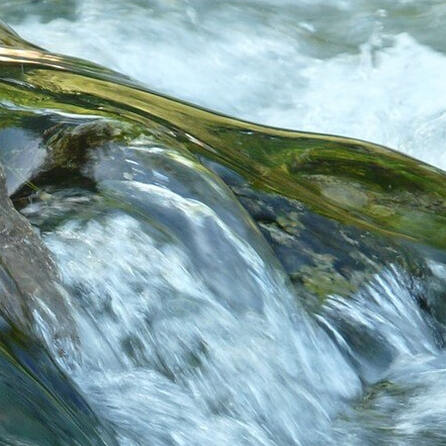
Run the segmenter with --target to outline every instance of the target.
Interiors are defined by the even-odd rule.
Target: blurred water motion
[[[418,51],[428,71],[443,64],[439,26],[429,37],[420,30],[444,10],[431,3],[338,2],[329,7],[315,2],[224,2],[108,2],[83,0],[78,2],[3,3],[0,13],[34,44],[25,43],[7,27],[0,29],[0,158],[5,178],[1,174],[0,333],[0,440],[6,444],[192,445],[442,445],[445,441],[444,351],[446,240],[446,178],[441,170],[378,145],[348,138],[277,129],[223,116],[150,91],[161,90],[234,115],[266,122],[363,136],[383,142],[409,141],[415,131],[421,137],[405,148],[441,167],[440,78],[421,90],[420,61],[407,65],[409,51]],[[90,62],[54,55],[32,44],[83,56],[133,76],[133,80]],[[357,92],[371,81],[388,85],[387,94],[368,102]],[[392,111],[395,120],[380,114],[410,90],[408,100]],[[397,91],[386,81],[400,78],[404,63],[408,78]],[[425,132],[408,128],[416,113]],[[330,94],[318,102],[328,90],[340,98],[338,114]],[[72,39],[56,37],[70,28]],[[181,44],[172,46],[172,35],[181,37]],[[354,86],[343,91],[343,81]]]

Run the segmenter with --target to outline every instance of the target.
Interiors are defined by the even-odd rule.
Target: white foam
[[[152,89],[238,117],[275,126],[358,137],[393,147],[442,168],[446,168],[444,124],[445,116],[444,98],[446,90],[446,56],[431,47],[439,48],[443,33],[436,23],[446,12],[433,2],[396,1],[385,5],[375,0],[369,2],[335,1],[329,4],[316,0],[302,2],[263,0],[236,2],[210,2],[191,0],[162,2],[105,0],[78,0],[76,21],[58,18],[42,24],[39,17],[32,16],[15,25],[15,29],[26,38],[51,50],[86,58],[127,74],[143,82]],[[432,26],[431,32],[422,28],[426,24]]]

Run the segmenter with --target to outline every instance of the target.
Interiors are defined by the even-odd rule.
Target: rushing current
[[[34,291],[20,318],[11,322],[43,347],[21,341],[3,340],[5,301],[26,277],[5,266],[9,258],[0,257],[0,431],[0,443],[11,445],[185,446],[189,445],[286,446],[429,446],[446,444],[446,311],[445,177],[442,171],[378,146],[346,139],[288,132],[225,118],[145,91],[156,91],[234,116],[278,127],[348,135],[391,146],[441,168],[446,167],[443,94],[446,89],[445,31],[441,25],[446,9],[442,2],[386,1],[178,1],[121,0],[5,1],[0,6],[0,16],[28,41],[52,51],[88,59],[129,76],[136,82],[74,62],[32,51],[0,50],[0,157],[9,196],[49,251],[57,272],[57,302],[43,299]],[[75,420],[68,427],[45,411],[56,400],[56,409]],[[36,397],[35,382],[56,398]],[[23,387],[23,400],[13,392]],[[29,381],[20,374],[24,370],[34,379]]]
[[[446,78],[445,31],[446,5],[440,0],[103,0],[3,0],[0,5],[0,15],[26,39],[49,50],[92,60],[142,81],[150,88],[234,116],[279,127],[352,136],[392,147],[445,169],[444,141]]]

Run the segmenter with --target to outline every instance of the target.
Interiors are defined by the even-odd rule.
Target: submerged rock
[[[368,218],[359,224],[355,217],[365,209],[376,219],[390,219],[397,215],[396,199],[407,209],[414,209],[422,219],[428,218],[431,225],[416,227],[408,221],[405,225],[414,229],[413,236],[424,238],[420,231],[432,230],[442,218],[435,207],[428,205],[429,200],[441,207],[435,191],[431,194],[417,176],[413,184],[404,189],[392,176],[399,174],[391,165],[381,168],[383,176],[390,179],[389,188],[383,190],[382,179],[358,176],[355,169],[367,169],[366,162],[382,165],[385,159],[395,157],[393,152],[369,145],[352,148],[327,138],[327,146],[334,146],[327,154],[327,160],[314,165],[310,162],[316,149],[307,150],[298,163],[296,156],[300,149],[292,147],[289,134],[281,140],[277,135],[270,137],[261,152],[262,165],[257,161],[229,162],[225,154],[226,148],[215,150],[169,123],[146,120],[145,125],[125,119],[98,117],[66,116],[55,113],[29,115],[29,111],[11,110],[8,115],[16,117],[0,131],[0,136],[6,143],[6,149],[0,156],[9,166],[7,180],[14,185],[16,204],[20,207],[26,204],[26,197],[40,187],[81,186],[91,190],[119,188],[121,192],[134,181],[161,184],[153,175],[145,172],[143,157],[155,159],[150,150],[167,150],[189,158],[197,171],[201,163],[223,179],[256,223],[285,269],[298,292],[309,291],[309,301],[321,302],[331,294],[349,295],[387,263],[396,262],[409,268],[422,261],[413,249],[408,249],[403,236],[385,229],[386,225],[370,226]],[[285,181],[286,172],[299,173],[299,178],[308,178],[320,188],[320,194],[309,203],[306,190],[294,195],[296,183]],[[284,144],[286,148],[284,160],[291,159],[291,163],[271,187],[269,175],[271,171],[269,157],[277,157]],[[338,154],[343,159],[351,155],[358,164],[351,172],[337,168],[334,162],[332,171],[321,167],[332,157],[336,162]],[[411,159],[398,155],[398,170],[403,165],[413,176],[418,169],[429,171],[426,166],[417,164]],[[16,174],[24,157],[10,155],[18,152],[27,154],[35,162],[20,179]],[[124,202],[135,206],[135,194],[144,196],[144,192],[127,190],[114,205],[121,207]],[[28,132],[20,141],[29,141],[18,150],[9,134],[18,131],[19,124]],[[349,210],[349,214],[331,213],[331,201]],[[438,188],[444,179],[439,171],[431,170],[430,175]],[[50,199],[49,188],[32,196],[40,200]],[[240,130],[240,144],[246,136],[254,137],[256,133]],[[181,170],[165,171],[164,176],[185,175]],[[222,132],[220,141],[232,142],[234,127],[229,138]],[[266,136],[259,134],[255,145],[260,144]],[[429,244],[442,243],[429,235]],[[298,143],[310,144],[310,140],[298,138]],[[370,153],[376,150],[376,159],[371,158]],[[429,208],[430,216],[424,212],[423,208]],[[318,206],[323,203],[325,207],[322,212]],[[241,156],[247,150],[240,149]],[[310,185],[307,191],[313,193]],[[34,151],[34,159],[29,155]]]
[[[71,312],[66,302],[65,292],[60,285],[57,270],[47,249],[36,232],[22,215],[16,211],[8,195],[4,174],[0,165],[0,414],[0,442],[12,445],[32,444],[42,446],[73,444],[103,446],[116,444],[112,436],[101,424],[69,378],[63,373],[44,347],[47,342],[52,344],[52,350],[58,352],[58,359],[76,355],[77,334]]]
[[[14,104],[15,109],[43,109],[64,115],[88,115],[121,122],[140,129],[140,133],[151,134],[156,140],[171,143],[230,167],[248,180],[251,186],[258,190],[277,193],[290,199],[300,201],[317,213],[345,224],[442,248],[446,247],[446,195],[443,174],[437,169],[381,146],[353,139],[327,135],[321,135],[270,128],[215,114],[148,91],[127,79],[101,67],[73,59],[49,54],[43,51],[20,51],[20,63],[9,48],[1,48],[0,53],[2,72],[0,80],[0,95]]]

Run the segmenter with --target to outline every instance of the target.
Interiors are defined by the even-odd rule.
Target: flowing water
[[[197,138],[179,136],[175,114],[167,115],[172,125],[168,138],[161,132],[105,142],[70,161],[78,171],[40,179],[39,187],[16,205],[33,225],[53,255],[65,291],[62,295],[78,339],[63,353],[50,325],[58,325],[57,313],[50,322],[38,314],[34,325],[54,361],[75,383],[83,397],[108,430],[103,444],[136,445],[446,445],[446,358],[444,349],[446,265],[443,234],[435,223],[417,238],[427,209],[435,214],[440,205],[425,200],[414,169],[407,188],[414,211],[401,224],[412,239],[401,241],[375,212],[371,221],[357,213],[347,222],[327,205],[327,212],[290,198],[278,198],[280,182],[260,192],[248,185],[234,161],[225,167],[198,151],[192,156],[183,141]],[[128,75],[154,90],[241,118],[277,126],[360,137],[391,146],[445,168],[442,93],[446,90],[443,18],[446,6],[435,1],[316,1],[174,1],[124,0],[5,1],[0,6],[0,15],[28,41],[51,50],[88,59]],[[62,90],[53,102],[41,99],[41,110],[12,96],[1,100],[3,109],[20,117],[24,132],[8,129],[0,133],[7,183],[11,194],[23,186],[14,163],[30,178],[33,164],[45,159],[45,147],[65,129],[73,139],[97,118],[88,101],[76,103],[76,111],[62,112],[57,101],[65,101],[64,80],[21,67],[25,80],[13,84]],[[306,276],[293,277],[289,260],[278,247],[285,239],[297,244],[297,255],[327,266],[343,251],[354,257],[355,270],[348,286],[331,284],[330,292],[322,297]],[[89,90],[86,80],[77,84],[77,95],[97,94],[94,112],[112,109],[98,86]],[[275,207],[286,208],[291,222],[271,220]],[[5,435],[0,411],[0,440],[13,445],[30,444]],[[328,183],[324,197],[334,197],[340,183]],[[323,266],[321,279],[334,276],[330,267]],[[341,269],[347,277],[347,254],[342,254]],[[217,136],[223,138],[229,132],[221,122]],[[362,189],[352,200],[368,199]],[[24,149],[18,158],[13,150],[16,144]],[[241,140],[258,131],[239,132]],[[442,173],[424,168],[439,177],[444,185]],[[11,75],[3,74],[1,82],[8,83]],[[80,444],[60,439],[60,444]],[[385,231],[372,226],[381,222]]]
[[[199,0],[39,0],[3,0],[0,13],[23,37],[50,50],[91,60],[141,80],[150,88],[234,116],[279,127],[352,136],[390,146],[442,168],[446,167],[444,144],[444,97],[446,93],[446,31],[444,26],[446,6],[442,0],[238,0],[221,1]]]

